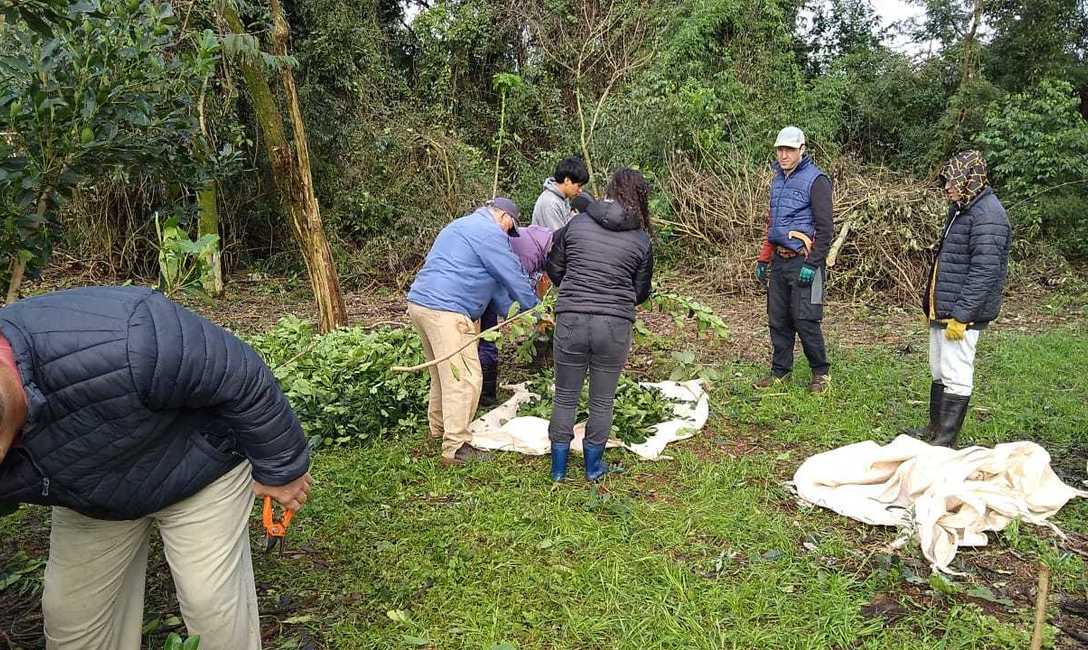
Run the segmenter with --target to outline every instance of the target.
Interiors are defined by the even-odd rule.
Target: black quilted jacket
[[[92,517],[107,519],[134,519],[150,514],[196,493],[247,458],[252,463],[254,480],[271,485],[283,485],[304,474],[310,462],[302,429],[268,368],[252,349],[230,333],[147,288],[99,287],[69,290],[23,300],[0,310],[0,331],[11,344],[29,402],[28,419],[17,444],[0,465],[0,502],[26,502],[65,506]]]
[[[635,321],[635,306],[645,301],[650,296],[653,267],[652,247],[649,234],[643,229],[637,216],[626,212],[620,204],[609,200],[591,202],[586,212],[576,215],[567,225],[556,232],[547,265],[547,273],[559,290],[555,313],[568,312],[615,316]]]
[[[935,260],[936,270],[935,303],[937,319],[952,319],[981,326],[996,318],[1000,309],[1006,276],[1011,233],[1010,224],[1005,210],[991,188],[985,188],[966,209],[951,208]],[[922,297],[923,310],[929,314],[929,300],[934,274],[931,266],[925,293]]]

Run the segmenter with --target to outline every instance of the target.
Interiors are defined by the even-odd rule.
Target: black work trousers
[[[828,373],[830,368],[821,327],[823,312],[824,268],[818,268],[813,283],[808,286],[800,286],[799,281],[800,272],[805,260],[803,254],[787,259],[776,252],[768,271],[768,315],[770,334],[773,350],[771,372],[776,376],[782,377],[793,369],[795,338],[800,337],[803,349],[814,376]]]
[[[549,426],[550,442],[571,443],[583,383],[588,371],[590,382],[585,441],[601,447],[607,442],[612,424],[614,399],[621,373],[625,365],[632,340],[632,321],[613,316],[564,312],[557,315],[553,344],[553,353],[555,365],[555,394],[553,411]]]

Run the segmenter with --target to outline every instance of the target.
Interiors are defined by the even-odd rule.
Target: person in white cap
[[[830,384],[830,368],[821,327],[824,297],[824,264],[833,233],[833,206],[831,181],[806,153],[806,140],[802,129],[788,125],[780,131],[775,141],[776,159],[772,166],[775,173],[771,184],[768,226],[757,261],[756,277],[768,289],[768,318],[773,351],[770,373],[753,385],[758,388],[767,388],[783,381],[792,371],[795,341],[799,337],[812,372],[809,391],[815,393],[825,392]]]

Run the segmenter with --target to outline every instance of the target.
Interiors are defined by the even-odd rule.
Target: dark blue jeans
[[[586,442],[600,446],[607,442],[612,422],[614,398],[621,372],[625,365],[632,339],[632,321],[618,317],[564,312],[557,315],[553,344],[556,382],[555,398],[549,428],[549,437],[552,442],[569,443],[572,439],[578,404],[584,379],[589,372],[589,416],[586,429]]]
[[[480,359],[481,367],[485,372],[493,372],[498,369],[499,361],[499,355],[497,345],[493,342],[486,341],[481,339],[478,345],[478,354]],[[495,326],[498,321],[498,314],[490,305],[482,315],[480,321],[480,330],[482,331]]]

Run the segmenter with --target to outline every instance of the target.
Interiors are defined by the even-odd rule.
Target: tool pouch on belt
[[[795,283],[792,293],[792,310],[795,318],[805,320],[822,320],[824,297],[824,268],[818,267],[811,286],[801,286]]]

